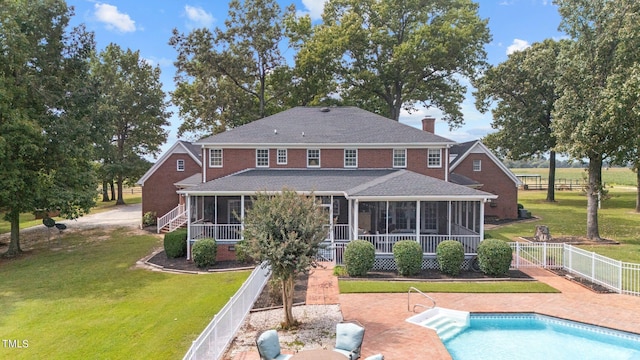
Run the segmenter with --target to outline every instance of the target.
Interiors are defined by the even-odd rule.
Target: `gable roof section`
[[[449,170],[451,174],[459,164],[470,154],[474,152],[481,152],[485,154],[513,181],[516,186],[520,186],[521,182],[490,150],[479,140],[467,142],[456,145],[450,148],[450,154],[457,154],[457,156],[451,161]]]
[[[145,181],[154,174],[157,170],[172,154],[177,153],[185,153],[189,155],[199,166],[202,166],[200,146],[184,141],[179,140],[156,161],[156,162],[136,183],[136,184],[143,186]]]
[[[389,169],[251,169],[210,181],[206,183],[179,191],[177,193],[193,195],[252,195],[259,191],[279,192],[286,187],[304,193],[313,192],[318,195],[344,195],[351,198],[358,198],[363,200],[372,199],[415,199],[420,198],[436,200],[458,199],[463,200],[474,200],[496,198],[496,195],[488,193],[405,170]]]
[[[409,147],[414,146],[448,146],[456,144],[452,140],[418,129],[355,107],[296,107],[221,133],[199,140],[194,144],[203,145],[212,145],[228,147],[284,146],[291,147],[299,146],[304,147],[314,146],[331,147],[379,147],[380,145]]]

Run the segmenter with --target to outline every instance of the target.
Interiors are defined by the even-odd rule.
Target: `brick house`
[[[154,191],[152,196],[173,197],[175,209],[159,221],[159,229],[177,219],[188,227],[188,247],[201,238],[212,237],[218,241],[218,260],[234,258],[234,245],[242,239],[244,210],[250,206],[252,195],[259,191],[278,192],[286,188],[305,194],[313,193],[327,210],[327,249],[321,256],[340,262],[341,250],[352,239],[363,239],[372,242],[377,249],[376,268],[394,267],[391,249],[396,241],[410,239],[421,243],[425,256],[424,267],[435,266],[435,247],[443,240],[456,239],[465,245],[467,256],[471,260],[484,232],[485,203],[498,199],[500,195],[478,189],[479,182],[472,182],[471,187],[452,180],[464,178],[463,174],[452,174],[449,160],[456,143],[433,133],[433,119],[423,120],[423,131],[354,107],[297,107],[203,139],[194,143],[201,151],[201,172],[173,182],[172,194]],[[149,186],[149,179],[155,177],[147,172],[144,187]],[[177,196],[181,196],[184,202],[178,203]]]

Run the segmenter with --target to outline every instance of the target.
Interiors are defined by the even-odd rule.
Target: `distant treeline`
[[[502,161],[507,167],[511,169],[518,168],[549,168],[549,160],[545,159],[538,159],[516,160],[510,160],[506,159]],[[579,161],[573,160],[556,160],[556,168],[586,168],[587,164]],[[619,166],[611,166],[607,163],[603,163],[603,168],[612,167],[621,167]]]

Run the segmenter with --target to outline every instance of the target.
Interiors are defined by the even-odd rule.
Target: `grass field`
[[[631,170],[627,168],[621,168],[603,168],[602,173],[603,181],[606,186],[631,186],[635,187],[637,183],[636,174]],[[581,181],[586,178],[587,174],[586,169],[576,168],[556,168],[556,178],[557,182],[563,182],[563,180]],[[510,169],[515,175],[540,175],[542,180],[546,183],[548,179],[548,168],[518,168],[516,169]]]
[[[163,273],[133,268],[135,262],[151,252],[154,247],[161,246],[160,238],[150,235],[132,235],[120,229],[111,233],[99,231],[68,234],[62,241],[62,249],[40,248],[12,260],[0,259],[0,277],[3,281],[0,291],[0,334],[2,339],[27,341],[28,348],[10,348],[0,346],[0,359],[180,359],[212,318],[227,302],[249,275],[249,271],[200,275]]]
[[[586,236],[586,196],[580,191],[556,191],[556,202],[550,203],[545,201],[547,191],[520,191],[519,193],[519,202],[538,219],[502,226],[496,229],[487,231],[488,236],[505,240],[511,241],[521,236],[534,236],[536,225],[548,225],[552,236]],[[608,199],[603,200],[598,215],[600,236],[620,242],[620,245],[579,246],[583,248],[622,261],[640,263],[640,214],[635,212],[635,189],[627,187],[613,187],[609,189]]]

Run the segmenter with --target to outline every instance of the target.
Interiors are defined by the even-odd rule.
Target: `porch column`
[[[333,205],[333,195],[331,195],[330,198],[329,213],[330,217],[329,226],[329,238],[332,245],[334,244],[335,237],[334,234],[334,224]]]
[[[240,219],[241,223],[241,240],[244,240],[244,229],[245,207],[245,195],[241,195],[241,215]]]
[[[452,201],[448,201],[447,203],[448,221],[448,225],[447,223],[448,228],[447,230],[447,234],[450,238],[451,234],[452,220],[453,222],[452,215]]]
[[[187,212],[187,260],[191,260],[191,241],[190,243],[191,235],[191,204],[191,196],[187,194],[186,200]]]
[[[353,210],[355,210],[353,216],[353,222],[350,226],[351,229],[350,234],[350,240],[354,240],[358,238],[359,232],[359,226],[358,228],[359,220],[359,202],[356,198],[353,202]]]
[[[484,240],[484,202],[480,202],[480,222],[479,220],[480,230],[479,232],[480,236],[480,241]]]
[[[421,205],[421,201],[417,200],[419,201],[416,201],[416,240],[419,244],[420,243],[420,239],[421,221],[420,215],[421,213],[420,209]]]

